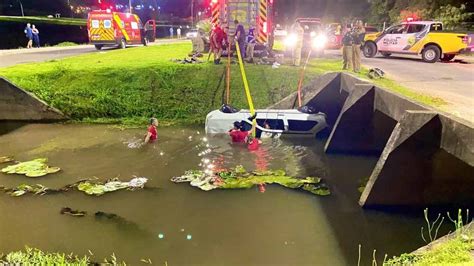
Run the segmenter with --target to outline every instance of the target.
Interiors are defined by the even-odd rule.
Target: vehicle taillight
[[[469,44],[470,42],[470,37],[468,36],[463,36],[462,38],[462,42],[466,44]]]

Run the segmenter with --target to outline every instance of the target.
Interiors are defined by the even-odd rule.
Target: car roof
[[[437,21],[406,21],[401,24],[421,24],[426,25],[437,24],[439,24],[437,23],[442,24],[441,22]]]

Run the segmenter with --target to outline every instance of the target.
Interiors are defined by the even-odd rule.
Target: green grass
[[[170,61],[175,58],[183,59],[191,49],[191,44],[184,43],[156,46],[131,48],[123,50],[111,50],[41,63],[24,64],[6,68],[0,68],[0,76],[4,76],[19,86],[34,93],[49,104],[57,108],[73,119],[86,121],[115,122],[123,120],[132,121],[143,121],[143,118],[154,116],[166,121],[199,123],[203,122],[207,113],[221,105],[221,99],[225,86],[225,79],[218,89],[219,80],[225,69],[224,65],[216,66],[210,63],[183,65]],[[280,100],[296,90],[300,69],[286,65],[274,70],[268,65],[247,65],[246,70],[254,102],[257,108],[264,108]],[[244,92],[242,79],[237,65],[232,65],[231,76],[231,104],[239,108],[248,108]],[[327,72],[338,71],[341,67],[341,61],[333,59],[318,59],[311,61],[305,78],[305,82]],[[375,81],[381,86],[385,86],[428,104],[435,105],[440,104],[437,99],[416,94],[388,80]],[[202,60],[208,59],[206,55]]]
[[[67,47],[74,46],[78,46],[79,44],[72,42],[62,42],[56,45],[53,46],[55,47]]]
[[[470,265],[470,266],[474,265],[474,260],[471,251],[474,247],[472,240],[465,240],[460,237],[456,237],[445,242],[422,254],[403,254],[388,261],[383,265],[388,266],[404,265],[423,266],[448,265]]]
[[[70,25],[83,26],[87,25],[87,21],[85,19],[75,18],[52,18],[33,16],[0,16],[0,22],[5,21],[11,22],[30,23],[42,23],[49,24],[66,25]]]

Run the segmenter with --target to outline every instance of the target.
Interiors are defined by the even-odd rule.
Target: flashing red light
[[[413,17],[409,17],[405,20],[408,22],[410,22],[414,21],[414,18]]]
[[[209,4],[214,5],[218,3],[218,0],[211,0],[211,3]]]

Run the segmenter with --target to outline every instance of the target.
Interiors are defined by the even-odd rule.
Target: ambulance
[[[149,41],[154,41],[156,29],[155,21],[152,20],[147,22],[145,26],[142,23],[139,17],[136,14],[115,12],[108,9],[106,10],[98,10],[90,12],[88,16],[88,20],[87,24],[89,40],[95,47],[98,50],[105,46],[119,47],[123,49],[130,45],[147,45]]]
[[[384,56],[388,57],[393,54],[404,54],[421,55],[423,60],[428,63],[434,63],[440,60],[446,62],[450,61],[457,55],[465,51],[470,41],[467,34],[443,32],[443,23],[435,21],[407,21],[387,28],[384,32],[365,34],[365,43],[363,47],[363,52],[366,57],[374,57],[378,52]]]

